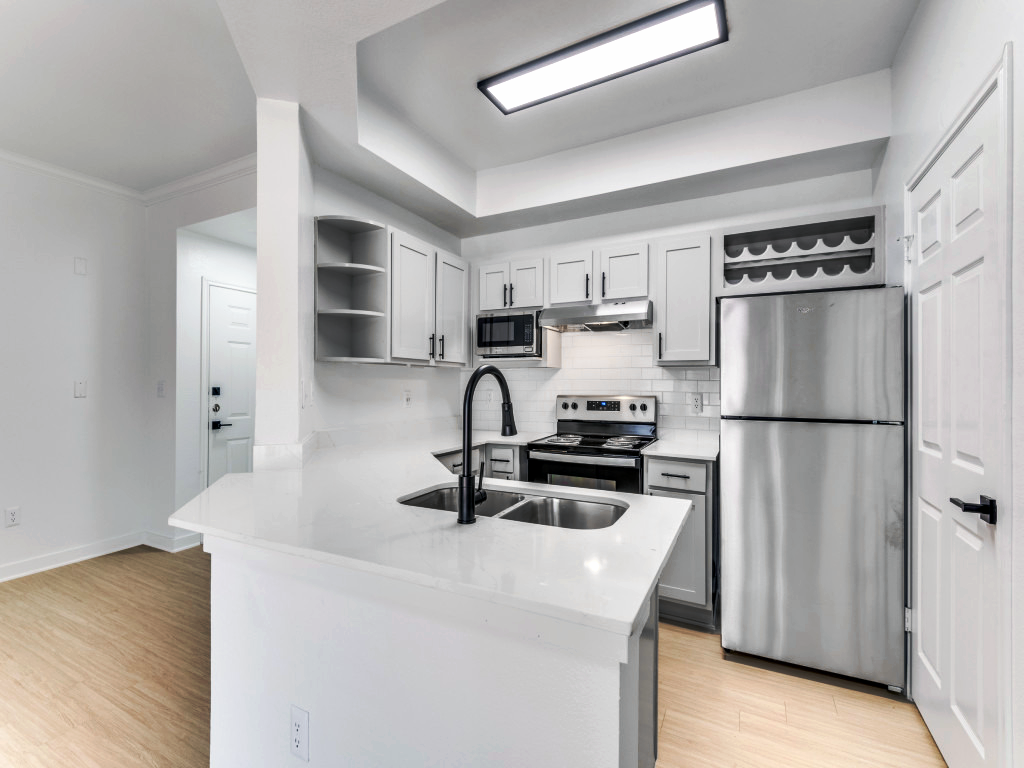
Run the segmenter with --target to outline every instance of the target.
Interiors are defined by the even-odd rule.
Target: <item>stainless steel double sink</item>
[[[611,503],[584,501],[568,498],[543,495],[533,495],[485,488],[488,497],[476,507],[476,515],[570,529],[600,529],[613,525],[627,510],[626,506]],[[430,490],[399,502],[406,505],[454,512],[458,512],[458,489],[454,487],[444,487]]]

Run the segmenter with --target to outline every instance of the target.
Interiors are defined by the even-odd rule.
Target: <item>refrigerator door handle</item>
[[[995,525],[997,521],[997,504],[995,499],[984,495],[980,495],[980,503],[975,503],[965,502],[958,498],[950,497],[950,502],[966,513],[980,514],[981,520],[991,525]]]

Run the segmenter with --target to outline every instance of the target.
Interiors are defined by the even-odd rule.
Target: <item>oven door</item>
[[[528,481],[596,490],[641,493],[641,459],[631,457],[582,455],[531,449],[528,453]]]

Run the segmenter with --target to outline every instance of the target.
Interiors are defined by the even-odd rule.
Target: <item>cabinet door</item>
[[[671,238],[659,242],[656,247],[657,296],[655,305],[656,359],[658,363],[709,361],[711,344],[710,327],[711,308],[710,259],[710,236],[699,236],[684,238]]]
[[[589,301],[594,297],[594,287],[592,267],[593,263],[592,253],[588,251],[550,257],[550,300],[552,304]]]
[[[518,308],[537,307],[543,306],[544,300],[543,280],[544,264],[543,258],[525,261],[513,262],[510,267],[509,306]]]
[[[392,314],[391,353],[393,357],[426,362],[430,360],[430,337],[433,332],[434,320],[434,272],[435,250],[427,244],[401,232],[393,231],[392,240]]]
[[[647,242],[640,242],[599,249],[601,273],[599,283],[600,298],[607,300],[630,298],[640,298],[648,296],[648,256],[649,248]]]
[[[649,495],[690,500],[694,506],[685,522],[659,581],[659,596],[700,606],[707,605],[707,515],[705,495],[691,494],[655,489],[650,489]]]
[[[482,311],[503,309],[508,306],[509,265],[505,263],[480,266],[480,280],[479,309]]]
[[[436,265],[435,323],[436,343],[436,352],[435,359],[439,362],[466,363],[468,359],[468,312],[469,268],[466,262],[450,254],[438,250]]]

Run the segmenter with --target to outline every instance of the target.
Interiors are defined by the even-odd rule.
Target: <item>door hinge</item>
[[[901,242],[903,244],[905,251],[905,259],[906,263],[912,263],[912,257],[911,248],[916,235],[910,234],[906,234],[896,238],[897,242]]]
[[[912,613],[911,608],[905,606],[905,632],[912,632]]]

